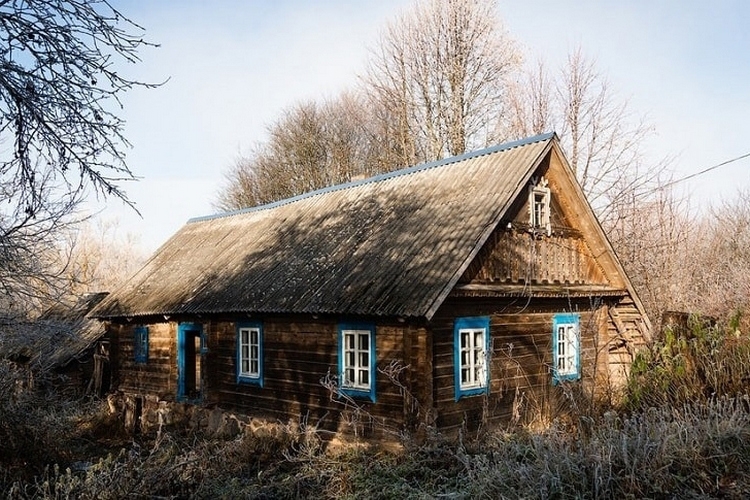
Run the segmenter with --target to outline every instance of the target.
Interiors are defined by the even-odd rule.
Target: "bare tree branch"
[[[51,251],[56,239],[78,221],[74,210],[89,192],[119,198],[134,208],[121,187],[121,181],[135,179],[125,161],[125,150],[129,145],[123,134],[124,121],[116,114],[122,106],[121,96],[131,88],[156,86],[127,78],[118,72],[122,63],[137,63],[139,49],[150,44],[142,39],[142,28],[125,17],[106,0],[11,0],[0,3],[0,286],[5,291],[8,307],[24,309],[43,295],[56,296],[61,292],[58,279],[67,264]]]

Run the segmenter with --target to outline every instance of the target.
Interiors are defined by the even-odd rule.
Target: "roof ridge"
[[[272,209],[318,195],[382,181],[470,159],[548,140],[555,136],[556,132],[549,132],[525,138],[442,159],[424,163],[380,174],[367,178],[343,183],[325,187],[266,204],[225,212],[190,218],[187,223],[192,223],[224,218],[238,215]]]

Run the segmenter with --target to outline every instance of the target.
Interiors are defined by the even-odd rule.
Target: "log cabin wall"
[[[249,415],[287,422],[305,422],[324,431],[354,433],[363,436],[375,437],[402,432],[406,424],[416,427],[419,418],[429,413],[417,399],[431,396],[431,382],[424,374],[431,370],[431,359],[423,356],[430,348],[425,329],[396,322],[376,325],[376,403],[356,398],[352,400],[357,408],[332,395],[322,381],[329,375],[336,378],[338,369],[338,321],[332,320],[274,318],[254,319],[263,325],[263,386],[238,382],[236,369],[237,345],[236,318],[228,316],[192,321],[202,324],[206,345],[200,361],[201,399],[190,402],[237,410]],[[178,322],[143,324],[149,328],[149,355],[146,363],[136,363],[134,352],[134,329],[142,324],[111,325],[119,346],[117,366],[118,388],[125,393],[156,396],[164,401],[175,401],[177,392],[177,364],[176,343]],[[410,365],[426,372],[422,373],[405,368]]]
[[[126,324],[114,324],[109,327],[112,333],[113,349],[116,355],[113,359],[113,377],[117,388],[124,392],[129,393],[147,395],[154,395],[162,399],[173,400],[176,392],[177,366],[175,347],[176,324],[166,322],[149,322],[138,323],[134,322]],[[134,349],[135,329],[145,325],[148,329],[148,357],[145,363],[136,362]]]
[[[581,380],[566,386],[584,394],[592,394],[593,384],[599,383],[606,372],[607,361],[605,307],[591,304],[590,300],[534,299],[526,304],[526,298],[510,299],[500,302],[496,299],[454,299],[446,302],[434,318],[430,327],[433,337],[434,404],[437,416],[436,423],[441,430],[450,433],[462,427],[471,432],[487,424],[529,423],[535,421],[544,421],[570,410],[562,388],[552,384],[552,334],[554,314],[573,310],[580,313],[581,353]],[[455,400],[454,368],[454,322],[457,317],[490,316],[490,390],[488,395],[470,396]]]
[[[390,364],[403,366],[407,364],[404,352],[404,335],[407,328],[397,325],[377,325],[375,334],[377,362],[376,379],[376,403],[354,398],[354,402],[361,411],[356,415],[353,407],[340,398],[333,396],[323,382],[327,375],[336,377],[338,369],[338,323],[333,320],[291,319],[281,317],[262,319],[263,332],[264,386],[238,383],[236,376],[236,324],[231,317],[212,322],[209,329],[209,349],[214,356],[210,365],[213,399],[223,407],[235,408],[249,414],[287,421],[303,419],[309,424],[330,432],[347,432],[367,436],[376,436],[384,432],[400,431],[404,422],[404,399],[398,386],[389,380],[380,370],[387,370]]]
[[[627,372],[636,344],[639,317],[631,299],[600,299],[451,297],[427,326],[396,322],[376,325],[377,368],[376,379],[377,403],[355,400],[361,411],[358,416],[330,394],[320,381],[328,374],[336,375],[338,367],[338,323],[334,320],[263,318],[264,387],[236,382],[236,317],[201,319],[207,346],[202,362],[202,404],[240,411],[249,415],[287,422],[306,422],[325,431],[351,433],[368,437],[392,436],[404,430],[421,431],[431,425],[448,434],[462,427],[474,432],[485,423],[523,423],[553,417],[569,409],[560,388],[552,385],[552,323],[554,314],[572,310],[581,313],[581,352],[582,380],[572,385],[587,394],[592,394],[592,383],[598,383],[594,393],[601,398],[611,386],[612,379]],[[135,323],[110,326],[118,357],[113,362],[118,389],[126,393],[155,396],[162,401],[177,400],[176,322]],[[453,328],[456,317],[490,316],[490,395],[465,397],[455,401]],[[147,363],[134,362],[134,329],[141,325],[149,327],[149,354]],[[623,332],[631,337],[627,344]],[[391,372],[393,381],[383,373]]]

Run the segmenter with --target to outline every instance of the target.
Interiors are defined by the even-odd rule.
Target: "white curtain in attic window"
[[[529,222],[530,230],[534,232],[539,231],[544,231],[549,236],[551,235],[550,208],[551,193],[546,179],[542,177],[536,185],[533,180],[529,190]]]

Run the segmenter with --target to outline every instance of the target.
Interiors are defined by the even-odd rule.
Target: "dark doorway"
[[[200,400],[202,397],[202,379],[201,375],[202,369],[203,336],[202,325],[191,323],[181,323],[178,328],[178,333],[177,337],[178,345],[177,357],[178,367],[178,391],[177,396],[178,400]]]

